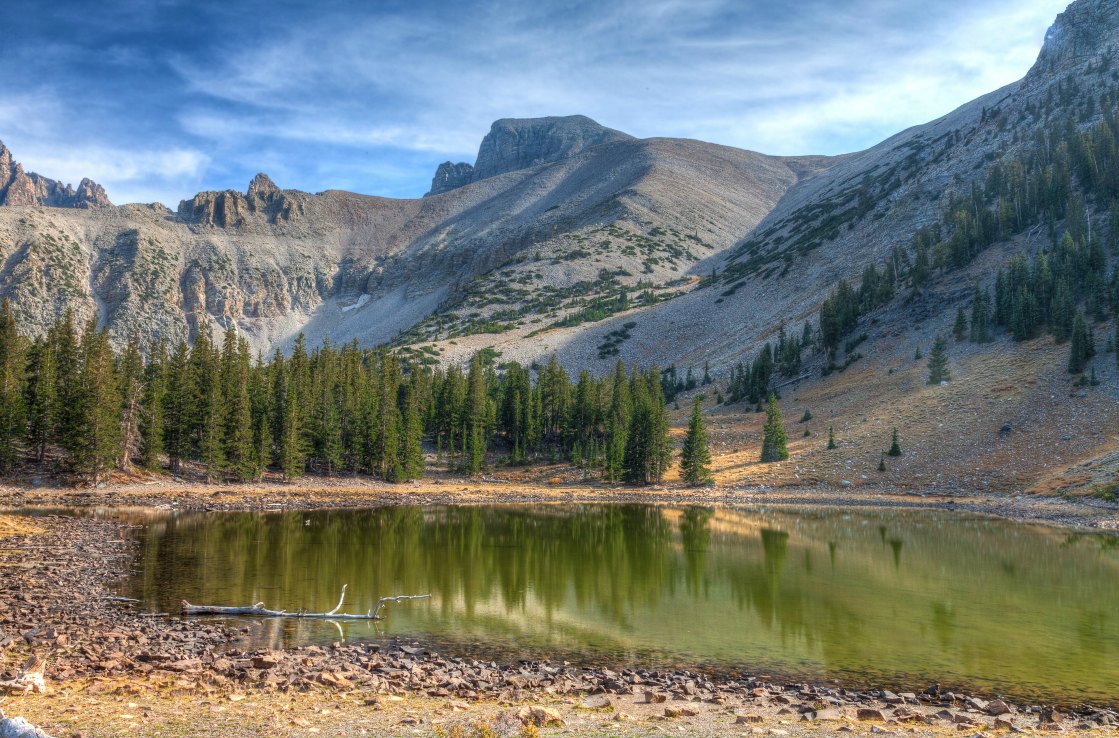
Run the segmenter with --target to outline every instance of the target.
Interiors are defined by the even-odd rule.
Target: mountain
[[[715,467],[728,495],[772,484],[913,487],[922,491],[1083,489],[1114,496],[1119,460],[1113,437],[1119,381],[1114,354],[1119,286],[1119,0],[1078,0],[1057,18],[1033,67],[1020,80],[862,151],[836,157],[776,157],[690,140],[631,137],[579,116],[496,121],[472,164],[441,164],[427,197],[400,201],[336,191],[311,194],[282,188],[261,174],[244,191],[202,192],[171,210],[158,205],[62,207],[60,198],[9,198],[0,210],[0,296],[10,298],[23,325],[42,332],[65,308],[107,326],[114,342],[188,339],[233,327],[262,353],[285,348],[302,331],[312,346],[326,340],[393,345],[404,355],[427,364],[461,362],[479,350],[530,365],[556,355],[567,370],[605,372],[618,360],[637,366],[675,365],[678,377],[711,375],[712,385],[696,388],[708,409]],[[805,417],[804,436],[790,435],[791,461],[758,469],[755,442],[761,433],[757,376],[781,395],[787,419]],[[947,337],[950,382],[928,384],[926,358],[937,337]],[[903,456],[882,459],[895,427],[901,432]],[[839,448],[825,448],[826,429],[834,430]]]
[[[91,209],[112,206],[103,188],[91,180],[83,179],[76,190],[70,185],[46,178],[36,173],[25,173],[22,165],[14,160],[9,150],[0,141],[0,206],[43,206]]]
[[[204,192],[180,203],[175,212],[158,205],[131,205],[83,210],[13,205],[0,208],[0,296],[9,297],[22,321],[41,330],[68,307],[81,321],[96,316],[118,345],[133,334],[143,340],[190,340],[200,330],[219,331],[235,326],[260,352],[287,345],[300,330],[313,342],[358,340],[367,346],[388,341],[405,332],[424,340],[534,325],[555,319],[579,305],[619,297],[661,299],[687,287],[691,270],[751,230],[792,185],[830,165],[822,157],[778,158],[695,141],[633,138],[578,117],[497,121],[480,148],[477,181],[422,199],[396,200],[336,191],[313,194],[279,188],[266,175],[258,175],[245,191]]]
[[[634,139],[627,134],[603,126],[583,115],[528,119],[502,119],[495,121],[481,143],[475,164],[445,162],[437,168],[429,195],[441,193],[494,176],[561,160],[575,155],[587,148],[601,144]]]

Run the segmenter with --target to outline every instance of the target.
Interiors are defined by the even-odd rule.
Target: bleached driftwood
[[[0,692],[19,694],[25,694],[35,692],[42,694],[46,692],[44,674],[46,663],[44,659],[36,655],[32,655],[23,666],[15,679],[0,682]]]
[[[431,594],[415,595],[399,595],[379,598],[373,609],[364,614],[347,614],[338,612],[342,606],[348,585],[343,585],[341,595],[337,605],[332,611],[315,613],[301,611],[291,612],[284,610],[273,610],[265,608],[263,601],[250,606],[230,606],[194,605],[184,600],[180,603],[182,615],[223,615],[320,619],[365,620],[379,620],[384,618],[379,614],[385,603],[406,600],[429,598]]]

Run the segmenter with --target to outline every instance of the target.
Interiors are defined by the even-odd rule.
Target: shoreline
[[[726,506],[882,507],[953,511],[989,515],[1016,522],[1102,532],[1119,531],[1119,504],[1088,497],[987,493],[950,489],[915,491],[890,485],[865,485],[847,488],[828,485],[802,486],[717,486],[694,488],[667,485],[643,487],[587,483],[551,485],[502,480],[447,477],[402,484],[340,477],[302,480],[296,483],[269,482],[245,484],[178,482],[163,478],[152,481],[108,485],[101,489],[0,484],[0,512],[31,508],[78,508],[103,507],[201,511],[268,511],[363,508],[394,505],[580,504],[632,504]]]
[[[45,655],[47,694],[0,697],[0,707],[10,717],[21,714],[55,735],[114,736],[156,729],[167,736],[186,705],[201,699],[214,706],[204,720],[223,718],[235,708],[244,713],[244,729],[221,728],[228,735],[299,735],[361,724],[388,733],[435,735],[456,725],[506,725],[505,733],[551,726],[564,735],[607,730],[612,734],[645,735],[667,723],[688,734],[739,735],[748,730],[771,735],[815,735],[840,728],[938,733],[948,730],[1110,730],[1119,723],[1119,713],[1107,705],[1069,705],[1075,712],[948,692],[925,694],[928,684],[894,685],[898,692],[881,689],[845,689],[834,682],[812,683],[770,677],[703,673],[692,670],[653,672],[574,667],[562,662],[485,661],[430,652],[432,645],[390,639],[266,651],[228,649],[242,622],[146,614],[116,597],[114,588],[129,572],[137,545],[124,522],[105,518],[61,516],[27,518],[0,515],[0,570],[8,581],[0,596],[0,680],[13,678],[29,654]],[[370,489],[298,490],[255,490],[213,497],[215,490],[194,485],[176,495],[99,490],[92,495],[66,490],[36,490],[34,501],[52,504],[86,498],[85,507],[128,506],[158,510],[264,509],[283,502],[285,510],[394,504],[584,503],[645,501],[661,504],[721,504],[899,506],[915,509],[951,509],[940,499],[915,495],[809,494],[807,490],[774,490],[728,501],[725,495],[676,494],[677,490],[610,490],[611,495],[533,490],[515,497],[475,484],[467,500],[421,490],[375,495]],[[1078,504],[1044,498],[1024,501],[968,498],[951,504],[958,511],[1068,527]],[[262,727],[260,721],[279,711],[310,703],[336,705]],[[30,507],[33,500],[14,496],[0,488],[0,506]],[[97,726],[81,725],[82,718],[99,710],[115,718]],[[1119,509],[1094,509],[1096,522],[1108,523]],[[219,727],[211,725],[180,734],[205,734]]]

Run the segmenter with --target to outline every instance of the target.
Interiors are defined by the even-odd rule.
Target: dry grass
[[[31,519],[19,516],[8,515],[0,514],[0,540],[18,536],[32,536],[40,534],[44,532],[42,528],[36,525]]]

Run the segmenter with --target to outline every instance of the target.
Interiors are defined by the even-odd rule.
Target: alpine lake
[[[430,598],[386,605],[382,621],[237,618],[244,635],[236,647],[283,647],[348,640],[403,640],[489,660],[565,659],[577,664],[652,669],[696,668],[714,673],[837,682],[843,686],[919,689],[935,682],[950,688],[1043,701],[1113,704],[1119,677],[1119,537],[1016,523],[977,515],[897,508],[671,507],[648,505],[394,506],[369,509],[264,513],[248,512],[108,513],[136,523],[140,545],[132,575],[121,593],[139,599],[143,610],[177,615],[181,599],[200,605],[264,605],[289,611],[330,612],[347,584],[343,613],[366,613],[382,595],[431,594]]]

